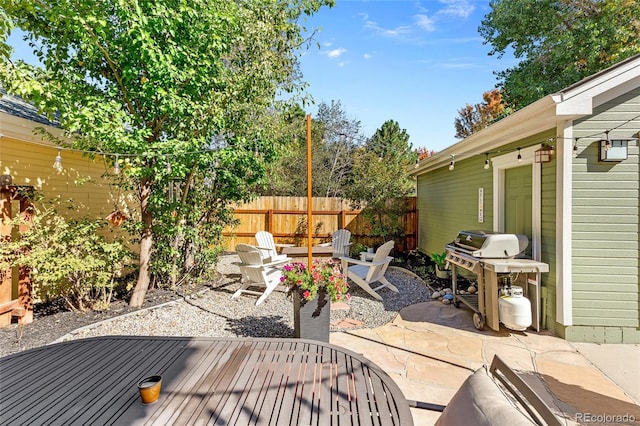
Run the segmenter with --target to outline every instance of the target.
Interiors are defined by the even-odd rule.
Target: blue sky
[[[467,103],[474,104],[482,101],[482,93],[493,88],[497,82],[494,72],[503,70],[516,64],[512,57],[489,56],[490,46],[484,44],[477,30],[483,17],[490,11],[489,1],[459,0],[434,0],[420,1],[398,0],[336,0],[336,7],[323,9],[307,21],[307,27],[321,29],[314,36],[314,41],[320,44],[320,49],[314,44],[301,56],[301,69],[316,105],[309,107],[307,112],[315,115],[317,103],[339,101],[348,118],[360,120],[365,136],[371,136],[386,120],[393,119],[410,134],[410,141],[415,148],[422,147],[438,151],[456,142],[454,124],[458,109]]]

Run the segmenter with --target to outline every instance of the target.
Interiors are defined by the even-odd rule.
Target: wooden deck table
[[[334,345],[303,339],[247,339],[109,336],[59,343],[14,354],[0,358],[0,425],[87,425],[91,424],[142,425],[188,425],[199,424],[232,425],[413,425],[408,403],[398,387],[388,375],[358,354]],[[162,375],[163,381],[159,401],[146,405],[141,402],[136,383],[143,378],[157,374]]]
[[[282,254],[285,254],[291,257],[302,257],[308,255],[308,247],[284,247],[282,250]],[[331,257],[333,254],[333,247],[312,246],[312,256],[316,257],[322,256],[326,256]]]

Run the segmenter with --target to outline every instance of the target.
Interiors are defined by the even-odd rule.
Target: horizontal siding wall
[[[0,174],[12,175],[13,185],[22,185],[33,186],[44,198],[43,202],[58,199],[58,211],[69,217],[77,217],[88,216],[94,218],[103,218],[112,211],[117,197],[119,197],[118,207],[123,210],[127,202],[134,206],[132,199],[126,200],[124,194],[119,194],[116,187],[110,188],[108,181],[102,177],[106,170],[103,158],[97,155],[94,159],[83,156],[81,153],[63,150],[61,154],[62,158],[63,171],[59,173],[52,167],[57,153],[57,148],[23,141],[24,139],[36,141],[37,137],[26,134],[19,139],[7,135],[12,129],[14,134],[22,128],[12,122],[1,121],[3,135],[0,139]],[[8,116],[3,115],[3,120]],[[73,210],[67,208],[73,206]]]
[[[628,159],[620,162],[598,162],[599,139],[605,138],[604,131],[610,129],[609,139],[637,138],[640,127],[640,88],[598,108],[593,116],[575,123],[574,136],[578,138],[578,154],[573,163],[573,233],[572,237],[573,253],[573,315],[574,327],[612,327],[636,329],[640,326],[639,312],[639,220],[640,214],[639,195],[639,182],[640,174],[638,140],[628,141]],[[579,339],[582,332],[574,330],[569,332]],[[595,332],[589,330],[590,339]]]
[[[417,197],[419,217],[419,248],[426,253],[440,252],[444,251],[444,246],[455,238],[460,230],[467,229],[474,229],[491,230],[493,226],[493,204],[492,171],[483,169],[485,157],[481,155],[468,158],[456,158],[454,170],[450,171],[446,166],[434,171],[418,176],[417,183]],[[483,223],[478,222],[478,193],[480,187],[484,188],[484,219]]]
[[[553,330],[555,325],[556,312],[557,288],[556,275],[557,271],[556,252],[556,240],[557,236],[556,215],[557,208],[556,199],[556,187],[557,159],[555,155],[550,162],[542,164],[541,189],[541,260],[549,265],[549,272],[544,274],[542,278],[542,285],[543,285],[541,306],[543,316],[542,320],[544,327]]]

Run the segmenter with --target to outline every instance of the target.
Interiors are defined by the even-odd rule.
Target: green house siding
[[[640,174],[638,140],[628,141],[628,159],[620,162],[598,162],[599,139],[605,138],[604,130],[612,129],[609,134],[609,139],[621,139],[639,135],[640,123],[636,117],[640,114],[640,88],[599,107],[592,116],[574,123],[574,137],[578,138],[578,156],[573,160],[572,225],[572,268],[573,326],[567,333],[569,339],[584,340],[599,336],[601,341],[612,340],[614,336],[627,337],[627,341],[638,339],[640,290],[639,283],[639,220],[640,214],[639,195],[639,178]],[[607,327],[619,328],[619,331],[603,330]]]
[[[555,155],[550,162],[542,164],[541,171],[541,260],[549,265],[549,272],[543,275],[542,284],[541,317],[543,327],[551,330],[559,334],[557,324],[555,323],[556,313],[556,296],[557,290],[556,273],[557,269],[556,254],[556,238],[557,226],[556,213],[557,209],[556,198],[556,177],[557,163]]]
[[[458,232],[463,229],[492,229],[493,217],[492,171],[483,168],[485,158],[481,155],[465,159],[456,159],[455,168],[452,172],[447,166],[419,176],[417,180],[418,196],[417,201],[418,207],[420,228],[418,245],[421,250],[428,253],[444,251],[444,246],[455,238]],[[481,224],[478,220],[479,190],[482,186],[484,190],[484,220]]]

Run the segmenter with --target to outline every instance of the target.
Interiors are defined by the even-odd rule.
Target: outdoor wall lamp
[[[613,162],[626,160],[628,157],[628,140],[609,140],[608,137],[599,141],[599,161],[608,162]]]
[[[550,162],[553,154],[553,148],[547,144],[543,144],[539,149],[535,151],[535,163],[545,163]]]

